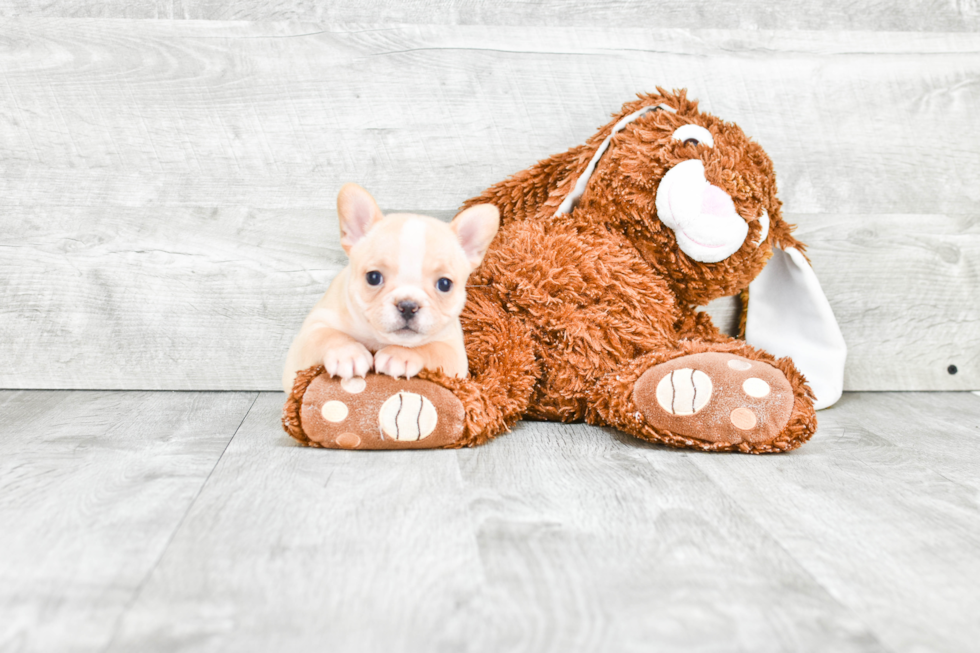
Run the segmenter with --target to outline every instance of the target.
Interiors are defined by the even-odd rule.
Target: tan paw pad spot
[[[335,400],[325,402],[321,410],[322,417],[329,422],[333,422],[335,423],[344,421],[347,417],[349,412],[348,408],[343,402]]]
[[[711,398],[712,390],[712,383],[710,377],[703,372],[689,368],[683,368],[672,371],[661,379],[656,390],[656,398],[662,409],[670,414],[683,416],[695,414],[703,408]]]
[[[761,379],[753,377],[748,379],[743,382],[742,387],[743,392],[749,396],[757,398],[761,398],[767,396],[770,392],[771,389],[769,384],[765,381]]]
[[[403,440],[414,441],[423,439],[431,434],[435,430],[438,420],[437,411],[430,400],[419,394],[408,392],[400,392],[386,399],[379,412],[379,423],[383,433],[388,437],[397,440]]]
[[[732,359],[727,362],[728,367],[734,370],[741,371],[745,371],[751,369],[751,364],[747,360],[741,359]]]
[[[335,441],[338,447],[345,449],[355,449],[360,445],[361,439],[356,433],[346,432],[338,435]]]
[[[349,394],[358,394],[364,391],[366,387],[366,380],[361,377],[352,377],[347,379],[343,379],[340,384],[342,389]]]
[[[757,420],[756,416],[753,411],[745,407],[741,407],[732,411],[730,415],[730,421],[735,427],[741,430],[749,430],[755,427]]]

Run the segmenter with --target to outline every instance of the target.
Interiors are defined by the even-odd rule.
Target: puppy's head
[[[345,184],[337,197],[342,246],[351,260],[347,292],[348,308],[358,328],[381,343],[410,347],[424,344],[458,319],[466,298],[465,287],[468,276],[480,263],[498,229],[500,212],[493,206],[486,204],[474,206],[461,212],[449,225],[431,217],[411,214],[392,214],[384,216],[369,193],[356,184]]]

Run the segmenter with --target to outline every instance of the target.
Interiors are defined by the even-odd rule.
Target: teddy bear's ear
[[[603,155],[609,147],[613,137],[628,125],[644,115],[652,111],[668,111],[676,114],[676,109],[665,103],[654,105],[649,105],[625,116],[616,122],[608,134],[595,151],[582,171],[576,176],[570,176],[563,185],[557,190],[563,197],[554,214],[571,213],[584,193],[591,176]],[[574,178],[574,186],[568,187]]]
[[[813,270],[800,250],[788,245],[784,250],[773,246],[773,256],[762,271],[749,286],[749,297],[745,328],[745,341],[778,357],[789,356],[805,377],[815,395],[815,409],[825,408],[835,403],[842,394],[846,346],[836,318]]]

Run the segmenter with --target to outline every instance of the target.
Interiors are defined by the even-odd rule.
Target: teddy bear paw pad
[[[643,374],[634,386],[634,401],[647,422],[655,427],[708,442],[736,443],[745,442],[757,443],[775,439],[789,422],[794,400],[793,388],[781,371],[765,362],[719,352],[704,352],[680,357],[652,367]]]
[[[321,374],[311,382],[303,396],[300,417],[303,431],[313,446],[348,449],[394,449],[443,447],[456,442],[463,433],[464,410],[461,402],[448,390],[432,382],[419,379],[397,379],[384,375],[370,374],[365,378],[356,377],[344,380]]]
[[[379,421],[382,432],[390,439],[405,441],[418,441],[429,437],[435,430],[438,424],[438,414],[432,402],[420,394],[402,391],[388,398],[382,406],[379,413]]]

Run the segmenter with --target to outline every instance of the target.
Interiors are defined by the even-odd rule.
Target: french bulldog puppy
[[[282,380],[284,390],[289,394],[297,371],[322,363],[328,374],[345,379],[365,376],[370,370],[395,377],[411,378],[424,369],[439,370],[450,376],[467,376],[468,365],[459,318],[466,299],[466,281],[473,270],[479,266],[499,227],[499,210],[490,203],[466,208],[449,225],[431,217],[412,214],[383,215],[370,193],[353,183],[341,187],[337,201],[342,246],[350,262],[336,277],[306,319],[288,352]]]

